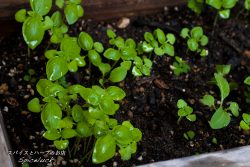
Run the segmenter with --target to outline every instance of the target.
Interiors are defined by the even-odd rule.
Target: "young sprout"
[[[174,65],[170,65],[170,69],[174,71],[174,75],[178,76],[183,73],[188,73],[190,71],[190,67],[187,63],[186,61],[185,61],[181,58],[177,56],[175,56],[175,60],[177,60],[172,64]]]
[[[177,124],[180,124],[180,122],[184,116],[187,120],[188,120],[192,122],[196,121],[196,114],[193,114],[193,108],[192,108],[189,106],[188,105],[183,99],[179,99],[177,103],[178,113],[179,118],[178,119]]]
[[[183,134],[183,135],[186,140],[192,140],[195,136],[195,132],[191,130],[188,131]]]
[[[243,113],[242,117],[243,119],[242,121],[241,119],[240,126],[243,130],[250,130],[250,115],[246,113]]]
[[[202,27],[195,27],[191,29],[191,30],[187,28],[184,28],[181,30],[181,34],[180,34],[182,38],[187,39],[187,45],[189,50],[193,52],[199,53],[200,55],[200,56],[204,57],[208,55],[208,50],[204,48],[208,43],[208,37],[205,35],[204,35]]]
[[[225,98],[229,95],[230,91],[229,84],[227,80],[219,73],[215,73],[214,75],[216,83],[220,91],[220,97],[221,95],[220,104],[217,108],[215,102],[215,98],[211,95],[207,94],[199,101],[203,104],[214,110],[215,110],[215,112],[209,122],[211,128],[214,129],[220,129],[225,127],[229,125],[231,118],[231,114],[227,111],[230,111],[231,112],[233,116],[238,117],[239,115],[239,107],[237,103],[235,102],[230,102],[228,107],[226,108],[224,108],[224,102]]]
[[[246,102],[249,103],[250,103],[250,76],[248,76],[244,81],[245,84],[248,85],[245,91],[244,90],[244,94],[246,98]]]
[[[244,5],[245,9],[249,11],[250,9],[250,0],[245,0]]]
[[[238,0],[206,0],[206,4],[207,4],[214,8],[218,11],[218,16],[219,14],[220,18],[224,19],[228,19],[230,16],[231,9],[236,5],[237,1]]]
[[[199,14],[204,10],[205,4],[205,0],[188,0],[188,8],[189,8],[196,13]]]

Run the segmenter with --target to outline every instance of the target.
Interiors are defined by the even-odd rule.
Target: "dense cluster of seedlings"
[[[41,114],[41,120],[44,126],[45,130],[43,137],[49,140],[53,141],[55,147],[60,150],[64,150],[70,146],[69,142],[71,138],[76,138],[78,145],[82,138],[94,141],[93,149],[87,144],[84,152],[89,158],[92,154],[92,162],[97,164],[105,162],[115,155],[117,148],[122,160],[127,160],[131,158],[131,154],[135,153],[137,149],[137,143],[142,139],[142,132],[133,126],[129,121],[125,121],[120,124],[112,117],[120,107],[119,103],[127,94],[119,87],[110,85],[123,81],[130,71],[136,77],[145,76],[149,76],[153,63],[151,59],[151,55],[161,56],[166,55],[173,57],[175,56],[175,62],[170,67],[177,76],[190,71],[190,67],[182,58],[175,55],[174,46],[177,37],[170,33],[165,34],[161,29],[157,28],[153,33],[147,31],[144,35],[144,41],[137,42],[131,38],[126,39],[116,34],[112,29],[107,29],[107,35],[109,39],[109,48],[104,48],[103,44],[93,39],[87,32],[81,32],[77,37],[68,35],[68,26],[76,23],[79,18],[83,16],[84,11],[81,5],[81,0],[36,0],[30,0],[31,12],[24,9],[19,10],[16,14],[16,20],[23,23],[22,32],[25,41],[30,49],[35,49],[42,41],[46,32],[50,33],[50,42],[59,49],[47,49],[44,54],[47,59],[46,68],[46,77],[39,80],[36,85],[36,89],[40,96],[30,100],[28,104],[28,109],[33,112]],[[211,82],[217,85],[220,91],[220,100],[218,106],[213,95],[206,94],[200,101],[203,104],[215,111],[209,122],[212,129],[218,129],[226,127],[230,123],[231,115],[239,117],[239,105],[235,102],[229,102],[227,108],[224,102],[225,98],[230,94],[230,83],[225,79],[225,75],[229,73],[231,67],[227,65],[221,65],[216,67],[217,71],[214,76]],[[198,26],[191,29],[187,28],[183,28],[180,33],[181,37],[187,40],[187,49],[203,57],[208,55],[208,50],[205,48],[209,41],[202,28]],[[68,84],[64,77],[69,73],[77,72],[81,68],[85,68],[88,63],[97,68],[101,73],[98,84],[88,87],[78,84]],[[213,0],[189,0],[188,6],[197,13],[201,13],[206,4],[218,10],[219,16],[225,19],[230,17],[230,9],[235,6],[236,0],[231,1]],[[196,116],[193,112],[193,108],[188,105],[183,99],[177,101],[178,113],[178,125],[183,118],[193,122],[197,120]],[[240,127],[245,130],[250,130],[250,115],[244,112],[243,119],[240,123]],[[195,136],[195,132],[191,131],[187,131],[183,136],[188,140],[192,140]],[[54,2],[59,9],[49,16],[49,14]],[[25,80],[29,81],[34,73],[31,69],[25,77]],[[247,102],[249,102],[250,96],[249,86],[246,92]],[[249,0],[245,0],[245,8],[249,10]],[[245,81],[246,85],[250,85],[250,76]],[[86,156],[81,160],[83,161],[88,158]],[[64,16],[60,10],[63,10]]]

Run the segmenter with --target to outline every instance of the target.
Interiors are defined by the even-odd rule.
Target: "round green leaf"
[[[69,141],[67,140],[55,140],[54,143],[55,147],[59,150],[64,150],[68,147],[69,143]]]
[[[61,128],[60,123],[60,121],[62,117],[62,111],[59,105],[53,102],[49,102],[51,103],[47,103],[44,107],[42,111],[41,117],[42,121],[42,122],[44,125],[46,129],[59,129]]]
[[[200,44],[203,46],[206,46],[208,44],[208,40],[209,41],[207,36],[205,35],[203,35],[200,40]]]
[[[43,16],[49,13],[50,10],[52,6],[52,0],[30,0],[30,4],[33,11],[34,11],[42,16]]]
[[[229,124],[231,119],[230,115],[226,112],[220,107],[220,109],[219,107],[213,115],[209,123],[212,129],[220,129],[225,127],[229,125],[227,124]]]
[[[66,19],[69,25],[71,25],[75,23],[78,19],[78,14],[77,5],[73,4],[68,4],[64,9],[64,13],[66,17]]]
[[[84,116],[83,112],[84,112],[81,106],[76,104],[76,106],[75,104],[71,111],[73,119],[75,122],[79,122],[84,120]]]
[[[181,32],[180,36],[185,39],[185,38],[189,37],[189,29],[187,28],[183,28],[181,31]]]
[[[173,45],[175,43],[176,39],[174,35],[175,34],[169,33],[168,33],[166,37],[168,42]]]
[[[91,63],[94,65],[99,67],[102,63],[101,60],[102,62],[101,57],[98,52],[94,51],[96,50],[91,50],[89,51],[88,52],[88,57]]]
[[[108,48],[104,53],[104,57],[105,57],[112,60],[117,61],[120,59],[121,55],[119,51],[112,48]]]
[[[125,126],[120,125],[120,126],[115,127],[114,131],[113,129],[113,134],[115,139],[118,144],[125,145],[130,144],[128,143],[132,142],[132,138],[130,130]]]
[[[51,129],[49,130],[44,133],[43,132],[43,137],[47,139],[48,140],[56,140],[60,138],[61,137],[61,133],[57,130],[55,129]]]
[[[188,43],[188,48],[192,51],[197,51],[197,50],[199,46],[196,40],[192,38],[190,38],[189,40],[188,38],[187,45]]]
[[[60,8],[60,9],[63,8],[64,4],[64,0],[56,0],[55,2],[56,6]]]
[[[200,39],[203,35],[203,31],[202,27],[195,27],[191,30],[191,34],[192,38],[196,39],[197,41],[200,40]]]
[[[77,134],[75,130],[74,129],[66,128],[61,131],[62,138],[67,139],[72,138],[76,136],[77,136]]]
[[[157,28],[154,32],[155,37],[158,39],[159,43],[164,44],[166,40],[165,34],[164,33],[161,29]]]
[[[47,78],[52,81],[54,81],[60,78],[65,75],[68,71],[68,67],[67,62],[63,57],[56,57],[49,59],[49,60],[46,66],[46,70]]]
[[[219,16],[223,19],[228,19],[230,16],[230,10],[228,9],[223,10],[219,11]]]
[[[26,9],[21,9],[17,11],[15,15],[15,20],[19,22],[24,22],[26,20],[26,16],[27,12]]]
[[[102,44],[103,43],[97,42],[94,43],[94,48],[97,52],[102,53],[104,50],[104,48]]]
[[[108,135],[98,138],[95,144],[93,153],[92,158],[92,162],[96,164],[99,164],[104,162],[108,160],[114,156],[115,154],[116,149],[116,145],[114,137],[112,135],[108,134]]]
[[[183,99],[179,99],[177,103],[177,107],[180,109],[181,108],[183,108],[187,106],[187,104]]]
[[[76,72],[78,69],[77,61],[75,60],[71,61],[68,65],[68,70],[71,72]]]
[[[215,100],[213,96],[209,95],[204,95],[204,97],[199,101],[204,105],[206,105],[210,107],[214,106],[215,102]]]
[[[124,48],[124,50],[123,48],[121,52],[122,54],[122,59],[125,60],[133,60],[135,56],[136,58],[137,54],[137,53],[135,49],[133,48]]]
[[[107,88],[107,91],[110,97],[114,100],[119,101],[117,100],[122,100],[126,95],[126,93],[120,88],[115,86],[111,86]]]
[[[31,17],[27,19],[26,19],[23,25],[22,29],[22,33],[25,41],[29,47],[29,48],[34,49],[40,44],[43,38],[45,31],[43,27],[43,24],[41,20],[37,17]]]
[[[109,79],[113,82],[119,82],[125,79],[125,78],[127,74],[127,69],[123,67],[118,67],[116,68],[111,71]]]
[[[107,63],[102,63],[98,66],[103,75],[107,74],[111,69],[111,66]]]
[[[77,122],[77,126],[76,130],[81,137],[88,137],[92,135],[92,129],[91,129],[89,124],[85,122],[79,122],[78,124]]]
[[[92,49],[94,44],[92,37],[87,33],[85,32],[81,32],[78,39],[79,46],[84,50],[88,50],[87,51]]]
[[[109,29],[107,29],[107,36],[110,38],[115,38],[116,36],[116,35],[113,30]]]
[[[34,98],[28,102],[28,110],[35,113],[39,113],[41,110],[41,106],[38,98]]]
[[[235,102],[231,102],[229,108],[234,116],[237,117],[239,116],[239,107],[237,103]]]

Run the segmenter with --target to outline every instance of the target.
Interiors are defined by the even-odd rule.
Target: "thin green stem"
[[[178,126],[179,125],[181,120],[182,120],[182,117],[179,117],[177,121]]]
[[[86,154],[85,155],[81,160],[80,163],[81,165],[85,159],[88,158],[88,161],[93,151],[93,149],[92,149]]]
[[[70,160],[72,156],[71,155],[71,151],[69,147],[68,148],[68,152]]]
[[[214,31],[218,20],[219,14],[217,12],[215,19],[214,18],[213,28],[212,35],[214,35]]]

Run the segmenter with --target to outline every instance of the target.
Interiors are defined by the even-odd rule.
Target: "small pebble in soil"
[[[133,112],[129,110],[128,113],[129,118],[133,118]]]
[[[35,136],[30,135],[29,138],[29,140],[34,140],[35,138]]]
[[[67,161],[64,161],[63,159],[62,164],[64,166],[68,165],[67,164]]]
[[[125,17],[122,18],[118,21],[117,26],[118,28],[123,29],[127,27],[130,23],[130,19]]]
[[[115,160],[113,163],[113,167],[117,167],[118,165],[118,164]]]
[[[31,96],[30,95],[26,95],[22,98],[27,99]]]
[[[27,89],[31,89],[31,85],[29,83],[27,86]]]
[[[7,106],[4,106],[4,107],[3,111],[6,112],[10,111],[9,110]]]
[[[142,155],[141,157],[140,155],[137,159],[138,161],[142,161],[143,159]]]

